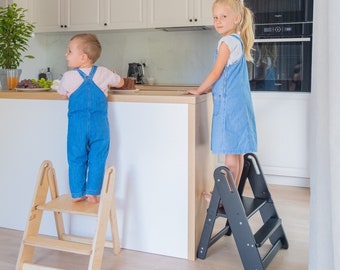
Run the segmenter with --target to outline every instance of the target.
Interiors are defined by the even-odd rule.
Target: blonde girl
[[[197,95],[212,91],[214,108],[213,113],[211,145],[211,149],[214,154],[225,154],[225,164],[232,172],[236,185],[239,183],[243,167],[243,154],[257,151],[257,138],[255,120],[251,96],[246,60],[252,61],[251,50],[254,44],[253,17],[252,13],[248,8],[244,6],[243,0],[216,0],[213,4],[213,18],[215,30],[221,35],[217,48],[215,58],[215,63],[212,69],[200,86],[196,89],[189,90],[189,93]],[[210,197],[210,193],[204,195],[208,201]]]

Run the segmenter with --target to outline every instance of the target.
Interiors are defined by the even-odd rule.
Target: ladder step
[[[274,257],[279,251],[282,247],[282,241],[280,240],[278,240],[267,253],[263,258],[262,261],[262,263],[265,269],[267,267]]]
[[[84,237],[68,234],[64,234],[63,237],[63,239],[70,242],[74,242],[86,244],[92,244],[93,240],[93,238],[89,237]],[[104,243],[104,247],[109,248],[116,248],[114,245],[113,240],[106,240]],[[120,252],[116,253],[117,254]]]
[[[241,200],[243,204],[245,211],[246,215],[248,219],[252,216],[262,207],[267,203],[267,200],[265,199],[251,198],[243,196],[241,196]]]
[[[281,225],[281,219],[277,218],[271,218],[265,223],[264,223],[262,227],[256,232],[254,236],[257,247],[261,247],[266,241]]]
[[[25,263],[24,262],[22,270],[62,270],[64,269],[50,267],[38,265],[37,264]]]
[[[225,227],[218,232],[213,236],[211,238],[209,242],[208,248],[209,247],[212,245],[218,240],[222,237],[229,234],[230,228],[229,224],[228,226],[227,224]]]
[[[241,200],[247,217],[248,219],[252,216],[262,207],[267,203],[267,200],[263,199],[253,198],[242,196],[241,195]],[[220,207],[217,211],[217,217],[222,217],[227,218],[227,216],[225,211],[223,207]]]
[[[73,201],[70,195],[71,194],[65,194],[60,196],[55,199],[50,201],[45,204],[38,205],[37,208],[39,210],[55,211],[56,212],[68,213],[81,215],[94,216],[96,217],[98,214],[98,205],[100,204],[96,204],[88,203],[86,200],[75,203]]]
[[[44,248],[66,252],[83,255],[91,255],[92,251],[92,244],[87,244],[62,240],[59,240],[55,238],[43,236],[29,236],[31,237],[27,237],[24,241],[24,244],[27,245],[37,247]]]

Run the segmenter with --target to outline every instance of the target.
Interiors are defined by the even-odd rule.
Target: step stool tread
[[[241,196],[241,200],[244,207],[245,212],[248,219],[256,213],[261,207],[267,203],[267,200],[264,199],[252,198],[244,196]],[[223,207],[220,207],[217,212],[217,216],[227,218],[226,213]]]
[[[75,242],[67,241],[45,236],[29,236],[24,240],[24,244],[26,245],[54,250],[62,251],[76,254],[85,255],[91,255],[92,249],[92,244],[87,244]]]
[[[75,214],[93,216],[97,216],[98,214],[98,205],[100,204],[94,204],[87,202],[87,200],[77,202],[73,202],[72,198],[71,198],[70,194],[64,194],[44,204],[40,205],[38,205],[37,209],[42,210],[52,211],[59,212]]]
[[[267,267],[274,257],[279,251],[282,247],[282,242],[283,241],[279,240],[275,243],[274,243],[272,247],[262,259],[262,263],[265,269]]]
[[[264,243],[275,231],[281,224],[281,219],[273,217],[274,218],[271,218],[265,223],[263,225],[254,235],[255,241],[258,247],[261,247]]]
[[[24,262],[22,270],[23,269],[24,270],[64,270],[59,268],[50,267],[34,264],[29,263],[25,263]]]
[[[246,215],[248,219],[256,213],[261,207],[267,203],[267,200],[264,199],[252,198],[244,196],[241,196],[241,200],[243,204],[245,211]]]

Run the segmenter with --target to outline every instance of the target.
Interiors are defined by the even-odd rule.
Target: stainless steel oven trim
[[[254,43],[273,43],[277,42],[275,43],[281,42],[279,43],[286,42],[310,42],[311,40],[311,38],[309,37],[306,37],[302,38],[272,38],[260,39],[256,39],[255,38]]]

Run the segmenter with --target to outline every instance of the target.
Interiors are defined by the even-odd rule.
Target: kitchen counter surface
[[[177,103],[194,104],[206,101],[207,95],[194,96],[187,93],[187,89],[194,88],[189,86],[157,86],[137,85],[139,91],[123,90],[109,90],[108,101],[111,102],[126,102],[167,103]],[[28,91],[2,90],[0,93],[0,98],[15,99],[25,99],[48,100],[66,100],[55,91],[44,91],[38,92]]]

